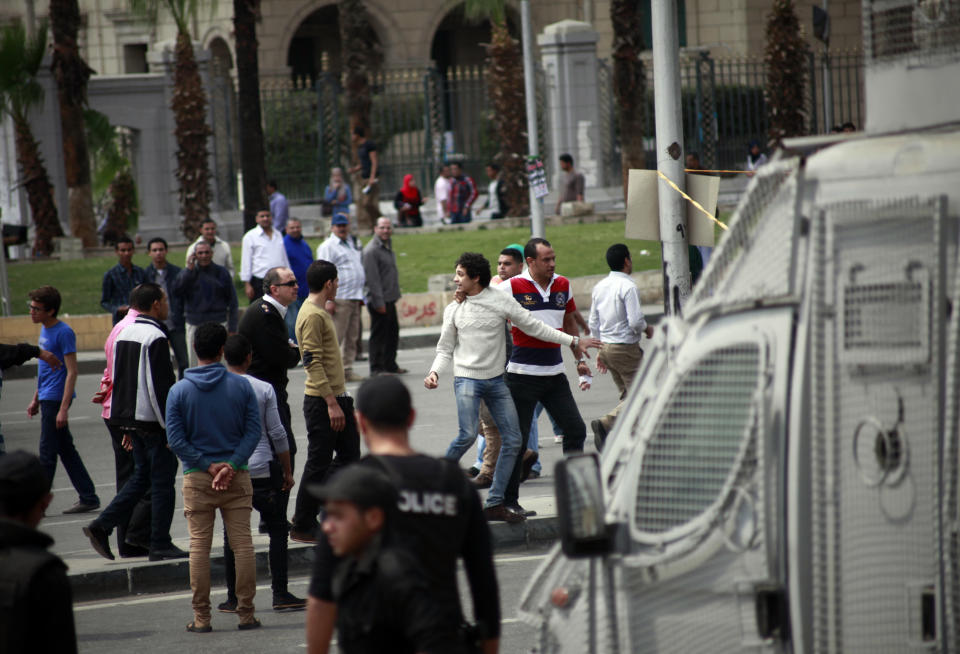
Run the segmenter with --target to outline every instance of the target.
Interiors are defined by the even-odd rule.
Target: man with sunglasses
[[[288,401],[287,389],[288,379],[287,370],[296,366],[300,358],[299,350],[289,337],[285,321],[285,314],[298,297],[298,283],[293,270],[285,267],[276,267],[268,270],[264,276],[262,296],[245,311],[239,326],[239,333],[245,336],[251,343],[253,355],[247,374],[271,384],[276,394],[278,410],[281,422],[286,430],[292,463],[296,447],[291,427],[291,413]],[[284,492],[284,516],[288,495]]]

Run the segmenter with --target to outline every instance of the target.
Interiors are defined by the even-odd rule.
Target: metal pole
[[[535,73],[533,51],[533,42],[529,0],[521,0],[522,39],[525,95],[528,139],[528,151],[530,156],[539,158],[535,82]],[[536,197],[532,184],[528,190],[531,212],[531,236],[543,238],[545,234],[543,208],[541,201]]]
[[[683,144],[677,15],[675,0],[654,0],[652,6],[654,85],[657,160],[658,169],[681,189],[685,188],[685,165]],[[688,240],[684,199],[661,178],[658,189],[659,218],[664,276],[664,307],[666,315],[679,314],[691,291],[691,277],[689,263]]]
[[[828,17],[827,27],[827,31],[824,36],[824,45],[822,61],[822,77],[823,91],[824,113],[824,131],[829,132],[834,125],[833,114],[832,77],[829,52],[829,31],[830,25]],[[828,0],[823,0],[822,5],[823,11],[826,13],[828,9]]]

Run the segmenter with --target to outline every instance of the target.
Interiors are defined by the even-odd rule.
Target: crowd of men
[[[350,232],[347,215],[333,215],[330,235],[312,257],[296,218],[276,213],[287,203],[272,184],[271,208],[257,213],[257,226],[243,236],[240,279],[250,304],[239,319],[232,255],[211,221],[205,222],[181,269],[167,261],[167,243],[159,237],[147,243],[151,264],[144,270],[132,264],[134,242],[122,238],[116,245],[117,265],[104,274],[102,304],[115,321],[104,347],[107,364],[96,396],[114,450],[117,494],[83,530],[95,552],[114,560],[110,537],[116,529],[118,555],[159,560],[189,558],[193,616],[185,629],[198,634],[212,631],[210,558],[216,511],[223,519],[228,595],[218,611],[236,614],[241,631],[262,626],[253,609],[256,584],[250,515],[256,508],[268,540],[274,610],[307,609],[308,651],[327,652],[335,630],[343,651],[498,651],[500,606],[487,521],[518,522],[535,513],[519,505],[519,486],[535,465],[536,418],[544,407],[562,430],[564,455],[583,451],[587,431],[564,373],[562,346],[571,347],[583,384],[589,385],[586,349],[599,347],[598,370],[611,372],[622,400],[641,359],[640,337],[653,334],[644,319],[626,245],[612,245],[605,254],[611,273],[593,292],[588,334],[580,335],[580,319],[568,279],[556,273],[556,252],[544,238],[502,250],[496,278],[482,254],[465,252],[455,262],[456,299],[446,309],[436,355],[423,384],[432,390],[451,366],[460,430],[443,459],[417,453],[409,439],[417,415],[397,364],[399,283],[390,219],[380,217],[365,248]],[[42,413],[39,458],[22,452],[0,458],[0,570],[14,557],[38,555],[44,584],[64,585],[62,562],[45,552],[52,542],[35,530],[46,507],[58,458],[80,497],[67,513],[93,512],[101,503],[71,437],[67,419],[77,377],[75,334],[57,316],[62,301],[55,287],[44,286],[30,293],[31,318],[42,326],[39,346],[0,352],[4,367],[38,356],[38,387],[27,413]],[[306,378],[303,400],[307,450],[300,480],[294,478],[297,445],[291,425],[287,371],[302,364]],[[315,568],[306,599],[288,591],[287,554],[289,540],[316,544]],[[175,546],[170,536],[178,462],[183,468],[182,494],[190,536],[189,552]],[[458,463],[480,431],[486,440],[483,468],[472,483]],[[362,305],[371,318],[369,380],[356,372]],[[474,605],[474,623],[467,631],[455,579],[458,559],[464,565]],[[598,450],[615,422],[619,406],[591,423]],[[26,616],[36,600],[27,583],[22,599]],[[50,618],[72,633],[72,615]],[[18,638],[0,621],[0,643]],[[299,483],[292,518],[287,520],[291,490]],[[71,651],[61,630],[55,651]],[[464,204],[448,203],[462,221]],[[363,381],[353,396],[345,384]],[[361,435],[370,454],[360,459]],[[490,487],[483,506],[477,489]]]

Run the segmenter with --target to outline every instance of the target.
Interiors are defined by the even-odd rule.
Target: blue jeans
[[[75,446],[68,425],[59,430],[56,425],[56,417],[61,405],[61,400],[40,400],[41,426],[41,433],[39,445],[39,458],[52,484],[58,457],[63,464],[72,484],[78,493],[80,502],[91,505],[99,505],[100,501],[96,493],[94,484]]]
[[[286,308],[287,309],[284,320],[288,330],[288,337],[296,343],[295,326],[300,307],[301,307],[305,298],[298,298]]]
[[[454,388],[458,411],[459,432],[457,437],[449,446],[445,457],[457,461],[475,442],[479,419],[480,401],[484,401],[501,435],[501,449],[486,502],[487,508],[503,504],[505,491],[516,463],[521,443],[521,433],[516,411],[512,397],[502,375],[494,378],[485,380],[463,377],[454,377]]]
[[[178,464],[177,457],[168,449],[165,433],[161,431],[152,433],[136,432],[132,436],[134,465],[134,474],[94,522],[109,533],[116,527],[127,523],[133,511],[149,488],[151,497],[151,525],[150,550],[165,549],[172,547],[170,531],[175,505],[175,491],[174,487]]]
[[[472,215],[471,210],[468,210],[464,212],[451,212],[451,224],[462,223],[468,223],[472,221]]]

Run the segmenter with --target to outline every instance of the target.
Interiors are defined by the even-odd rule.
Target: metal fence
[[[403,175],[412,172],[427,196],[441,162],[456,157],[479,183],[483,178],[483,166],[500,151],[482,66],[469,67],[391,70],[372,78],[371,134],[378,147],[381,187],[387,198],[400,187]],[[261,92],[267,173],[292,202],[319,202],[333,167],[349,168],[353,156],[341,80],[325,72],[312,81],[296,82],[289,77],[262,79]],[[707,53],[697,53],[681,60],[682,110],[686,152],[697,152],[706,168],[739,169],[744,167],[748,144],[753,138],[765,144],[769,123],[764,91],[765,65],[761,58],[713,58]],[[837,52],[829,55],[834,124],[851,121],[860,129],[863,125],[863,54]],[[234,176],[218,185],[225,196],[235,194],[236,169],[227,162],[237,153],[235,103],[231,89],[218,80],[215,93],[215,125],[218,180],[222,173]],[[598,71],[602,162],[607,180],[620,180],[621,162],[619,131],[610,64],[601,60]],[[806,99],[810,135],[830,130],[824,123],[823,54],[810,54]],[[652,65],[648,65],[644,131],[648,168],[656,167]],[[542,71],[537,84],[540,152],[547,163],[558,153],[547,153],[544,82]]]
[[[681,60],[681,97],[686,152],[697,152],[705,168],[740,169],[744,167],[749,142],[754,139],[766,144],[769,125],[768,110],[764,96],[766,70],[763,58],[713,58],[706,52]],[[835,52],[828,55],[833,103],[833,124],[852,122],[861,130],[864,124],[863,57],[860,52]],[[613,92],[611,63],[601,60],[599,71],[602,140],[603,162],[608,180],[619,180],[621,164],[619,131]],[[824,55],[811,53],[808,58],[809,71],[806,93],[808,134],[825,133],[832,127],[825,124],[823,99]],[[644,110],[644,129],[648,168],[656,167],[655,142],[655,126],[652,65],[647,65],[647,100]]]

